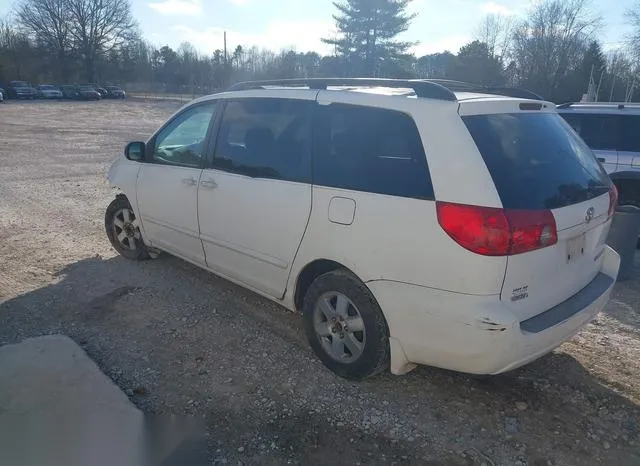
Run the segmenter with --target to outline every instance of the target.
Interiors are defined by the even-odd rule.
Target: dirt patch
[[[202,419],[208,428],[207,455],[213,464],[381,464],[504,465],[640,464],[640,277],[617,286],[606,311],[575,338],[550,355],[522,369],[502,376],[481,380],[430,368],[421,368],[404,377],[385,375],[357,384],[336,378],[313,357],[303,336],[299,317],[241,288],[169,256],[138,264],[118,257],[108,244],[103,226],[104,210],[113,197],[105,178],[108,166],[129,140],[146,139],[180,104],[169,102],[86,102],[6,103],[0,110],[0,344],[17,342],[26,337],[60,332],[73,337],[138,406],[152,415],[180,414]]]

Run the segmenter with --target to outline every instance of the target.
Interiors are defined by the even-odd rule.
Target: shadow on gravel
[[[398,463],[435,465],[514,464],[588,464],[598,461],[616,465],[640,464],[640,407],[601,383],[575,359],[563,353],[555,352],[524,368],[504,375],[481,379],[423,366],[404,377],[384,375],[356,384],[337,379],[314,360],[303,336],[299,317],[262,298],[180,260],[165,256],[156,261],[131,262],[119,257],[104,260],[98,257],[71,263],[57,274],[55,283],[0,303],[0,344],[16,342],[27,337],[60,332],[73,337],[138,406],[149,413],[203,416],[207,422],[209,458],[215,464],[244,462],[266,464],[372,464]]]

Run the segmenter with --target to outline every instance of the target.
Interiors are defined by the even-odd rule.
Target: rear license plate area
[[[575,237],[571,238],[567,240],[566,261],[568,263],[572,263],[578,260],[583,256],[585,252],[586,240],[586,234],[582,234]]]

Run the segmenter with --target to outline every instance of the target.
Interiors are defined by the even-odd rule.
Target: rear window
[[[511,209],[554,209],[582,202],[607,192],[610,185],[609,179],[591,151],[560,116],[554,113],[517,113],[467,116],[463,119],[477,146],[493,179],[504,208]]]

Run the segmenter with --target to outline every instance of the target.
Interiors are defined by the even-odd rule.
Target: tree
[[[552,100],[564,100],[559,90],[560,84],[581,60],[599,25],[599,20],[589,11],[589,0],[542,0],[534,5],[527,17],[517,26],[513,36],[511,58],[514,65],[517,84],[531,89]]]
[[[494,14],[488,14],[483,19],[478,27],[475,36],[476,40],[487,45],[488,51],[490,56],[504,60],[510,47],[514,30],[514,20],[510,17]]]
[[[51,66],[56,68],[57,78],[66,81],[68,74],[68,61],[71,50],[71,22],[65,0],[22,0],[17,6],[16,11],[17,21],[23,30],[39,44],[56,58],[50,62]]]
[[[450,76],[453,79],[472,82],[477,84],[490,85],[500,85],[504,84],[504,77],[502,63],[500,58],[493,56],[487,44],[476,40],[463,46],[459,52],[454,67]]]
[[[410,14],[406,11],[411,0],[345,0],[340,2],[334,2],[334,6],[338,9],[339,14],[333,16],[339,33],[338,38],[323,38],[323,42],[335,46],[337,55],[345,59],[348,74],[364,74],[368,76],[376,76],[385,68],[390,69],[395,61],[402,60],[413,43],[409,42],[396,40],[397,36],[408,29],[409,25],[415,14]]]
[[[630,53],[636,61],[640,61],[640,0],[636,0],[632,7],[628,8],[625,14],[626,23],[631,27],[631,31],[627,37],[627,45]]]
[[[131,13],[131,6],[129,0],[64,0],[71,23],[71,35],[75,48],[78,52],[83,66],[86,79],[93,82],[96,77],[96,63],[109,52],[118,48],[128,41],[136,38],[136,25]]]

